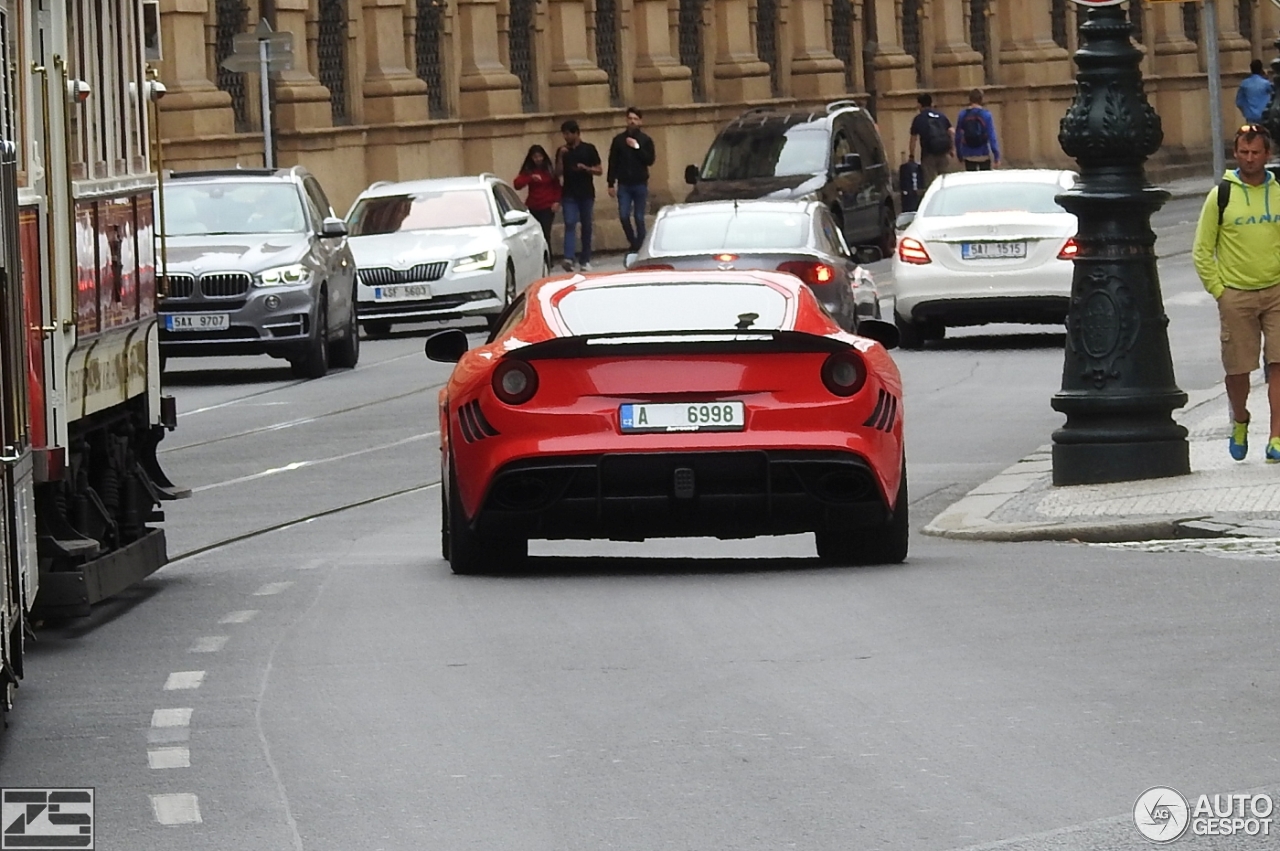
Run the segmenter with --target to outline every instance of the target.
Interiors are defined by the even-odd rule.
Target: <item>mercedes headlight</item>
[[[497,260],[497,252],[493,250],[489,250],[454,260],[454,272],[460,272],[490,270],[495,267]]]
[[[296,285],[309,283],[312,272],[302,264],[293,264],[291,265],[264,270],[256,276],[256,285],[263,287]]]

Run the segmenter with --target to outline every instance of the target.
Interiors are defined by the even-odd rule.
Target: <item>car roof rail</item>
[[[826,110],[828,114],[837,110],[847,108],[861,109],[862,107],[855,100],[849,99],[843,99],[827,103]]]
[[[242,168],[238,166],[234,168],[184,171],[176,171],[169,174],[169,178],[219,177],[217,176],[274,176],[278,173],[276,169],[256,168]]]

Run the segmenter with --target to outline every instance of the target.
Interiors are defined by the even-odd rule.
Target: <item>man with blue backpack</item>
[[[989,170],[1000,165],[1001,157],[997,136],[991,112],[983,107],[983,92],[974,88],[970,93],[968,106],[960,112],[956,125],[955,136],[957,159],[964,163],[966,171],[976,171]]]

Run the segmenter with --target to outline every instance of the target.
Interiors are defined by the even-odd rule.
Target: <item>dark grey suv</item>
[[[356,271],[343,220],[336,217],[318,181],[301,166],[278,170],[248,169],[176,173],[163,183],[163,244],[167,255],[167,286],[160,308],[160,349],[162,357],[213,355],[266,354],[288,360],[298,377],[322,377],[331,366],[355,367],[359,356],[359,337],[355,306]]]
[[[757,199],[819,200],[832,212],[850,246],[876,246],[886,258],[896,249],[895,212],[890,172],[879,131],[871,115],[852,101],[838,101],[828,104],[824,110],[756,108],[744,113],[723,129],[712,144],[701,167],[687,166],[685,180],[694,186],[685,203],[716,200]]]

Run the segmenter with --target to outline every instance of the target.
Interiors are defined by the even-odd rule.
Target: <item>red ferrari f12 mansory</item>
[[[856,336],[843,331],[797,278],[774,272],[638,272],[548,279],[532,285],[510,305],[487,344],[470,351],[462,330],[446,330],[427,339],[427,357],[457,364],[439,399],[442,464],[442,548],[455,573],[506,572],[523,562],[530,538],[642,540],[650,537],[707,536],[734,538],[814,532],[820,558],[836,564],[898,563],[908,554],[908,516],[900,374],[886,349],[897,344],[893,325],[867,320]]]

